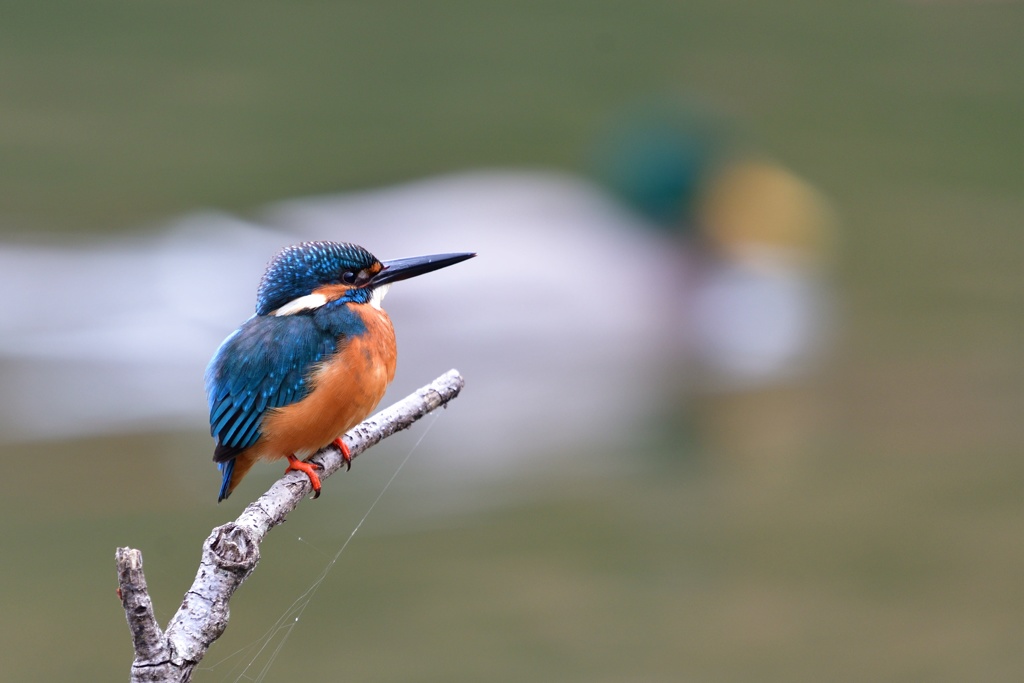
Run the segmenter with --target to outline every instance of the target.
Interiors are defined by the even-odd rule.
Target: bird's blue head
[[[378,296],[382,296],[387,284],[442,268],[473,257],[473,253],[442,254],[393,260],[382,262],[367,250],[355,244],[325,241],[303,243],[285,248],[272,259],[265,272],[258,289],[256,313],[261,315],[289,313],[323,304],[326,299],[319,293],[331,289],[331,299],[340,295],[347,301],[358,303],[369,303],[376,288]],[[319,301],[302,301],[315,293]]]
[[[367,280],[383,268],[379,260],[367,250],[355,244],[324,241],[316,241],[290,246],[278,252],[268,265],[258,289],[256,311],[257,315],[265,315],[295,300],[312,293],[318,288],[326,285],[339,284],[355,285],[360,279]]]

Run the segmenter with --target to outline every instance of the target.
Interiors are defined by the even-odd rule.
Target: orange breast
[[[344,341],[333,356],[322,364],[312,377],[313,388],[304,399],[294,404],[270,411],[263,421],[261,438],[253,448],[256,457],[267,459],[282,458],[292,454],[305,459],[366,418],[380,402],[395,373],[397,353],[394,331],[390,320],[384,311],[362,304],[356,308],[366,324],[366,333]]]

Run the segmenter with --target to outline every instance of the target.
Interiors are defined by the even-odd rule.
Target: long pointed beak
[[[383,269],[370,279],[368,286],[372,288],[385,284],[407,279],[459,263],[475,256],[475,253],[452,253],[431,255],[392,260],[382,262]]]

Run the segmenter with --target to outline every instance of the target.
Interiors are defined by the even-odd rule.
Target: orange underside
[[[393,328],[385,312],[367,305],[358,307],[368,328],[365,333],[349,340],[311,376],[312,391],[302,400],[288,406],[268,411],[261,426],[261,437],[253,446],[237,456],[229,490],[233,490],[256,461],[295,457],[299,460],[308,458],[337,439],[368,416],[379,403],[395,373],[397,352]],[[350,459],[343,444],[339,444],[347,463]],[[291,463],[288,469],[301,469]]]

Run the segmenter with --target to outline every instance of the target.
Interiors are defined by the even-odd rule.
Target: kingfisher
[[[319,465],[307,459],[332,443],[340,448],[346,464],[351,468],[351,456],[340,436],[363,420],[378,405],[395,374],[397,351],[394,328],[380,304],[392,283],[443,268],[474,257],[476,253],[450,253],[381,261],[363,247],[350,243],[315,241],[287,247],[273,256],[258,286],[255,314],[224,340],[207,366],[205,378],[212,434],[216,443],[213,457],[223,477],[217,502],[226,499],[257,460],[288,459],[287,471],[300,471],[308,476],[315,498],[320,495]]]

